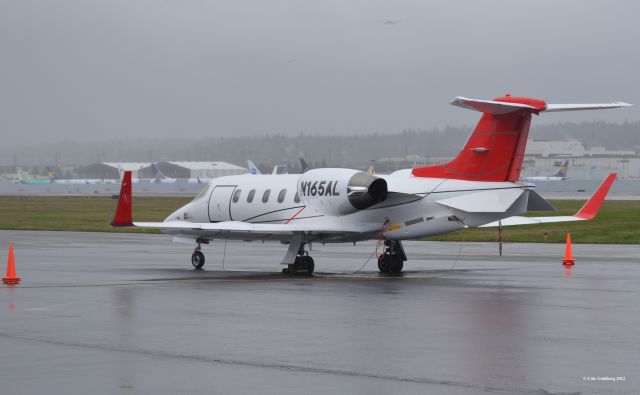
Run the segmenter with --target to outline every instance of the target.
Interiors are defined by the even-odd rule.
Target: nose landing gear
[[[383,254],[378,257],[378,268],[381,273],[399,273],[402,271],[404,262],[407,258],[401,243],[401,241],[385,240],[385,250]]]

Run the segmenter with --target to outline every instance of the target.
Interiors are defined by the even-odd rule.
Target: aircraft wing
[[[227,221],[215,223],[196,223],[185,221],[168,221],[166,222],[133,222],[131,226],[158,229],[164,233],[176,236],[178,242],[185,238],[193,239],[200,238],[206,239],[251,240],[289,240],[298,233],[306,236],[324,236],[329,238],[333,235],[343,235],[361,233],[356,229],[333,226],[303,226],[295,224],[258,224],[236,221]]]
[[[133,222],[132,226],[139,227],[154,228],[167,231],[170,233],[184,233],[188,234],[193,232],[210,234],[230,233],[264,235],[286,235],[290,236],[297,233],[312,234],[339,234],[351,232],[358,233],[356,229],[338,227],[334,226],[328,227],[308,226],[293,224],[260,224],[236,221],[226,221],[214,223],[197,223],[185,221],[168,221],[164,222]]]
[[[596,217],[604,200],[616,178],[616,173],[610,173],[607,177],[596,191],[580,210],[575,214],[571,216],[554,216],[534,217],[514,216],[479,226],[481,227],[493,227],[502,226],[525,225],[545,223],[564,222],[590,220]]]

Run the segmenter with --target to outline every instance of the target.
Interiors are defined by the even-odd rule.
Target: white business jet
[[[520,174],[532,115],[547,112],[601,109],[630,106],[620,102],[601,104],[548,104],[542,100],[506,95],[492,100],[478,100],[459,97],[452,101],[453,105],[481,112],[482,117],[457,157],[447,163],[397,171],[387,175],[372,175],[355,169],[339,168],[315,168],[298,175],[239,175],[214,178],[191,202],[172,213],[162,222],[133,222],[131,196],[131,172],[126,172],[112,225],[155,228],[174,236],[174,240],[195,242],[197,246],[191,256],[192,266],[202,268],[206,260],[200,246],[214,239],[257,240],[276,240],[290,244],[281,264],[290,272],[313,272],[316,264],[304,248],[311,242],[334,243],[353,242],[372,239],[384,240],[385,250],[377,259],[380,272],[400,272],[407,258],[401,241],[446,233],[473,227],[588,220],[594,218],[615,178],[615,172],[609,176],[582,209],[572,216],[521,217],[522,212],[552,210],[551,206],[533,190],[534,184],[520,182]]]

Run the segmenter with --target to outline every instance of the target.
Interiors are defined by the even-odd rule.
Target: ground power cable
[[[383,240],[379,239],[376,244],[376,248],[375,249],[370,255],[360,268],[349,274],[357,274],[363,270],[369,262],[373,256],[374,256],[378,257],[378,250],[379,246],[383,243]]]
[[[379,237],[374,251],[367,259],[360,268],[350,274],[356,274],[362,271],[374,255],[379,259],[378,250],[381,244],[384,245],[385,238],[384,237],[384,227],[389,223],[389,219],[387,217],[381,227],[381,228]]]
[[[452,271],[458,262],[460,258],[463,248],[465,242],[465,238],[463,234],[462,239],[460,245],[459,250],[455,259],[452,265],[447,271],[448,272]],[[444,276],[444,274],[443,273],[440,277]]]
[[[351,275],[360,273],[366,266],[374,255],[379,258],[378,251],[380,245],[384,243],[383,231],[382,230],[380,237],[377,242],[374,252],[370,255],[362,265],[362,266],[355,271],[351,273]],[[444,272],[439,275],[434,277],[440,278],[453,270],[460,259],[463,248],[465,243],[465,238],[463,234],[459,249],[453,262],[450,268]]]
[[[374,250],[368,257],[362,265],[356,270],[350,274],[352,275],[360,273],[366,266],[370,261],[373,256],[379,257],[378,252],[381,245],[384,246],[384,226],[389,222],[386,220],[382,228]],[[435,277],[441,278],[447,273],[452,271],[455,267],[459,260],[464,246],[465,239],[463,234],[459,249],[453,262],[450,268],[443,273]],[[226,255],[226,251],[227,247],[228,239],[225,239],[223,250],[222,271],[226,271],[225,267]]]

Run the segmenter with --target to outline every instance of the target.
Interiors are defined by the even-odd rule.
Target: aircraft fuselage
[[[500,212],[481,212],[469,213],[438,203],[444,200],[485,191],[514,190],[526,194],[531,185],[506,182],[480,182],[446,179],[412,177],[409,169],[386,175],[377,175],[386,181],[390,193],[386,199],[369,207],[346,214],[335,214],[336,206],[348,196],[342,179],[331,179],[330,171],[322,180],[305,180],[303,175],[251,175],[247,174],[221,177],[211,180],[206,188],[194,200],[168,216],[165,221],[215,222],[236,221],[260,224],[285,224],[290,223],[321,228],[333,224],[337,228],[350,228],[359,229],[359,234],[324,235],[320,239],[327,242],[341,242],[379,238],[383,234],[384,238],[392,240],[413,239],[445,233],[519,214],[526,211],[526,196],[507,210]],[[164,231],[169,234],[174,233],[170,230]]]

